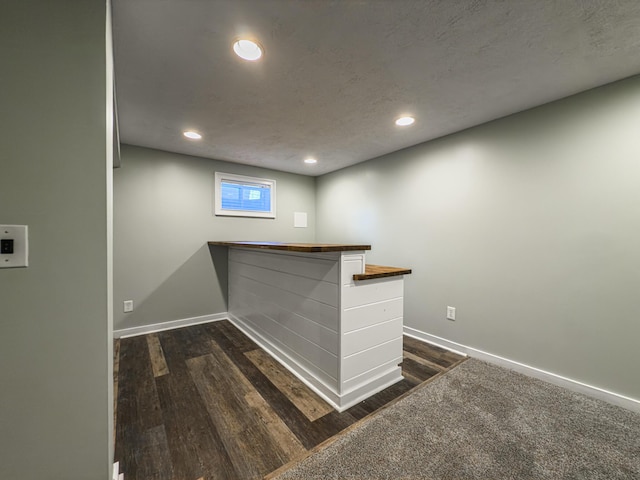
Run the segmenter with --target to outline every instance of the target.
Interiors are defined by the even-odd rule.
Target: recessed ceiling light
[[[192,131],[186,131],[182,134],[186,137],[190,139],[201,139],[202,137],[199,133]]]
[[[415,121],[414,117],[408,116],[402,116],[395,121],[395,124],[399,126],[407,126],[412,125]]]
[[[314,158],[308,158],[303,161],[308,164],[313,164],[317,163],[317,160]]]
[[[251,61],[255,61],[261,58],[263,54],[263,50],[261,46],[257,43],[251,40],[243,39],[239,39],[234,43],[233,48],[234,52],[241,58],[245,60]]]

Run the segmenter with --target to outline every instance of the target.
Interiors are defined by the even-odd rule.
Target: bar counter
[[[228,312],[229,320],[340,412],[401,380],[403,313],[403,276],[412,272],[408,269],[366,265],[365,252],[371,249],[371,245],[359,245],[226,241],[210,241],[209,245],[228,248]]]

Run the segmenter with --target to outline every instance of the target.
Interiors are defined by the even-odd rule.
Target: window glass
[[[275,180],[257,178],[216,172],[215,204],[215,215],[247,216],[275,218]]]

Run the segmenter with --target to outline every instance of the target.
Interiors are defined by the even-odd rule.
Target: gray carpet
[[[393,405],[275,478],[279,480],[300,479],[457,479],[587,479],[591,480],[640,479],[640,414],[635,413],[478,360],[471,359]]]

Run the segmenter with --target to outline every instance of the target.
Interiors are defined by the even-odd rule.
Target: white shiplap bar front
[[[365,273],[365,251],[304,252],[236,247],[229,246],[229,317],[234,324],[338,410],[342,411],[375,393],[401,380],[403,313],[403,276],[397,276],[355,282],[352,275]]]

